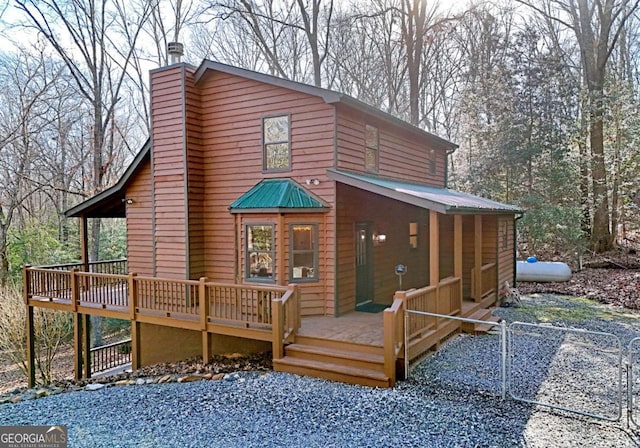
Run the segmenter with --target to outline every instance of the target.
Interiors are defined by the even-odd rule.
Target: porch
[[[460,330],[459,324],[421,317],[407,320],[407,346],[405,351],[405,308],[449,315],[457,315],[486,305],[481,301],[465,307],[462,298],[461,278],[451,277],[442,280],[436,285],[396,293],[392,305],[381,313],[352,312],[338,318],[318,316],[300,318],[300,289],[294,284],[288,286],[223,284],[211,282],[205,277],[198,280],[178,280],[139,276],[134,273],[126,273],[126,260],[37,267],[25,266],[23,272],[25,303],[27,307],[27,321],[29,384],[35,385],[33,308],[38,307],[74,313],[75,375],[78,379],[91,376],[91,349],[89,341],[89,316],[94,315],[131,321],[131,364],[134,369],[141,367],[141,335],[144,325],[186,330],[194,336],[195,350],[208,360],[212,352],[212,336],[220,335],[262,342],[270,346],[276,370],[365,385],[388,387],[395,385],[398,367],[407,355],[411,359],[438,345],[441,340]],[[489,299],[493,296],[495,280],[481,288]],[[495,276],[495,265],[485,267],[486,277]]]

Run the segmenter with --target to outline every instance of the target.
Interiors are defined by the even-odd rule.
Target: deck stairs
[[[329,380],[375,387],[390,387],[390,379],[384,374],[384,364],[383,347],[301,335],[297,335],[295,342],[285,347],[285,356],[281,359],[273,359],[274,370],[305,376],[319,377]]]
[[[460,329],[465,333],[474,334],[476,335],[485,334],[498,328],[497,324],[502,320],[498,317],[493,315],[493,310],[496,309],[491,307],[487,308],[482,302],[474,303],[475,302],[464,302],[463,305],[462,316],[470,319],[486,321],[486,324],[478,324],[463,322]]]

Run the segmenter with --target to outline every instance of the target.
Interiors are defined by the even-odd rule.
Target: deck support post
[[[206,287],[207,277],[202,277],[199,279],[198,298],[198,302],[200,318],[200,325],[202,340],[202,354],[203,364],[207,364],[211,355],[211,336],[208,332],[207,328],[209,312],[209,299],[207,295],[207,289]]]
[[[88,379],[91,378],[91,351],[90,353],[91,345],[91,324],[90,315],[85,314],[81,314],[83,333],[82,341],[81,343],[83,354],[83,358],[84,378]]]
[[[82,350],[83,333],[82,315],[74,311],[73,318],[73,328],[74,350],[74,378],[78,380],[82,379],[83,355]]]
[[[28,385],[29,389],[35,387],[36,382],[35,359],[35,345],[34,322],[34,310],[33,306],[27,305],[26,316],[26,341]]]
[[[132,370],[137,370],[141,367],[140,348],[140,322],[133,320],[131,323],[131,358]]]

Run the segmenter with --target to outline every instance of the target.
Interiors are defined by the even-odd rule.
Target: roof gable
[[[117,218],[126,216],[125,193],[125,188],[142,165],[145,160],[149,159],[151,150],[151,143],[148,139],[140,151],[129,166],[116,184],[64,212],[67,217],[76,217],[85,216],[91,218]]]
[[[455,150],[458,145],[422,129],[392,115],[382,111],[348,95],[334,91],[270,75],[236,67],[205,59],[197,69],[195,73],[195,83],[200,82],[209,70],[218,71],[229,74],[284,88],[322,98],[328,104],[340,104],[348,106],[394,125],[405,131],[411,132],[429,140],[433,144],[446,150]]]

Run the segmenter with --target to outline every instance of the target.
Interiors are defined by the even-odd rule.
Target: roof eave
[[[276,208],[229,208],[230,213],[235,214],[246,213],[267,214],[280,213],[284,214],[299,213],[324,213],[330,210],[326,207],[300,208],[294,208],[278,207]]]
[[[147,140],[132,162],[125,171],[116,184],[92,197],[69,209],[64,212],[65,217],[80,217],[97,208],[103,202],[111,200],[118,199],[117,195],[122,195],[122,200],[124,194],[123,190],[129,182],[146,157],[150,154],[151,146],[150,140]]]

